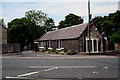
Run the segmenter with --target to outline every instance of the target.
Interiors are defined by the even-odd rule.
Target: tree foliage
[[[32,21],[30,22],[33,22],[37,24],[38,25],[44,25],[44,21],[45,22],[47,18],[47,14],[39,10],[30,10],[26,12],[25,11],[25,16],[30,20]]]
[[[43,11],[30,10],[29,12],[28,10],[25,14],[27,15],[25,17],[13,19],[12,21],[8,23],[8,43],[20,43],[22,49],[25,45],[27,45],[31,44],[31,48],[33,49],[34,40],[35,40],[41,37],[45,32],[45,31],[49,31],[51,28],[55,26],[54,24],[54,20],[52,18],[48,18],[45,13],[41,12]]]
[[[4,20],[5,19],[0,19],[0,24],[4,26],[5,28],[6,26]]]
[[[24,17],[23,18],[17,19],[15,19],[8,23],[8,42],[11,43],[20,43],[21,47],[25,46],[23,45],[27,45],[31,44],[32,49],[33,47],[34,39],[38,39],[44,32],[43,28],[39,26],[34,23],[33,23],[28,19]]]
[[[52,31],[53,28],[56,28],[54,20],[52,18],[48,18],[45,22],[44,26],[46,31]]]
[[[120,43],[120,11],[116,11],[115,13],[111,13],[107,16],[101,17],[102,16],[95,17],[92,21],[93,23],[94,21],[94,23],[98,29],[100,33],[105,32],[108,37],[110,46],[110,50],[112,46],[114,43]]]
[[[65,20],[60,21],[58,27],[59,29],[72,26],[73,25],[81,24],[80,23],[79,16],[78,16],[74,14],[70,13],[69,15],[65,16]],[[82,18],[81,20],[83,20]]]

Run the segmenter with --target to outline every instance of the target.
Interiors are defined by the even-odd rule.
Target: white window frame
[[[38,48],[42,49],[46,48],[44,46],[44,42],[40,42],[40,47]]]
[[[58,41],[57,46],[58,46],[56,50],[63,50],[65,48],[62,48],[62,40],[56,40]]]
[[[98,44],[99,38],[97,38],[91,37],[92,43],[92,51],[90,52],[94,53],[98,52]],[[88,54],[88,42],[87,42],[89,39],[90,38],[86,37],[86,51]],[[97,51],[94,51],[94,40],[98,41],[97,42],[96,46],[97,44]]]
[[[48,41],[49,44],[48,49],[52,49],[52,41]]]

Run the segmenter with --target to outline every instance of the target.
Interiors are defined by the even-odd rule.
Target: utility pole
[[[90,9],[90,0],[88,0],[88,18],[89,16],[88,24],[88,28],[89,36],[89,40],[88,45],[89,55],[91,55],[91,44],[90,40],[91,42],[90,37],[90,22],[91,18]]]

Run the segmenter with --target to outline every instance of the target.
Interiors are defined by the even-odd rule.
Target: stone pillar
[[[86,52],[88,52],[88,42],[86,38]]]
[[[101,39],[101,52],[103,52],[103,39]]]
[[[92,45],[91,43],[92,47],[92,52],[94,52],[94,40],[92,38]]]
[[[105,41],[105,50],[108,51],[108,42],[107,37],[104,37]]]
[[[98,51],[98,45],[99,47],[98,43],[99,45],[99,40],[97,38],[97,53]]]
[[[106,51],[108,51],[108,46],[109,48],[108,41],[108,40],[106,40]]]

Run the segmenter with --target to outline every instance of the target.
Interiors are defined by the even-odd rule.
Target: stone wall
[[[2,44],[7,44],[7,28],[3,27],[2,28]],[[1,26],[1,25],[0,24],[0,26]]]
[[[115,44],[115,51],[120,51],[120,44],[116,43]]]
[[[62,43],[62,47],[63,47],[65,52],[66,52],[71,49],[76,50],[74,51],[79,52],[80,47],[79,46],[79,40],[77,39],[73,39],[71,40],[63,40]]]
[[[20,44],[18,43],[13,43],[11,44],[2,44],[2,53],[19,53],[20,51]]]
[[[2,53],[2,26],[0,24],[0,53]]]

